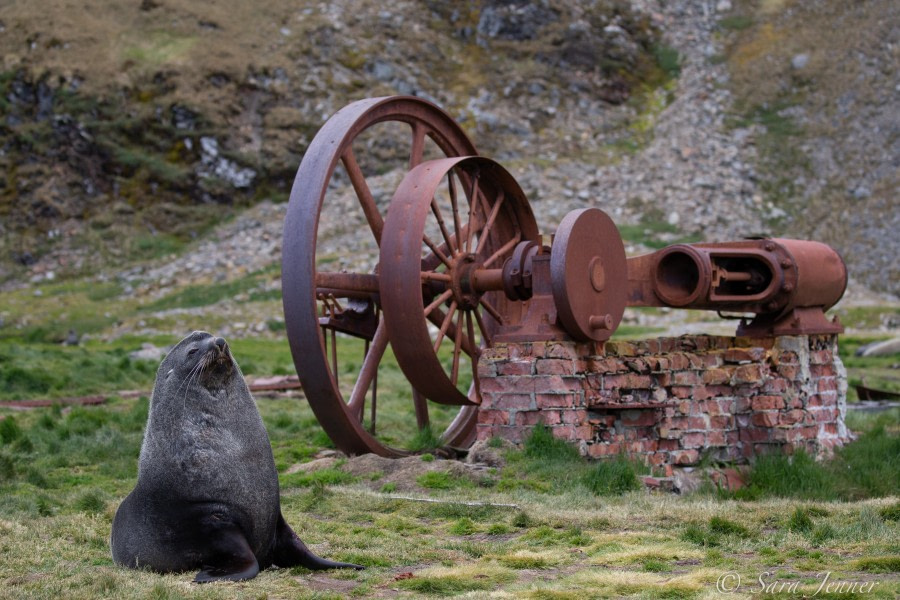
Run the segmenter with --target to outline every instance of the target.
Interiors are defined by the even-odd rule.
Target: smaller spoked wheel
[[[380,253],[379,287],[387,335],[400,367],[415,389],[428,399],[439,404],[462,405],[480,402],[477,362],[483,348],[489,346],[498,326],[515,324],[521,319],[522,303],[509,301],[503,291],[503,265],[521,241],[540,241],[535,219],[520,187],[506,169],[486,157],[444,158],[423,163],[407,173],[394,195],[386,218]]]

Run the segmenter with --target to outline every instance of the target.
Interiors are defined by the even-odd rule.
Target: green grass
[[[501,477],[499,485],[503,489],[531,489],[537,491],[559,493],[574,490],[590,495],[601,496],[619,495],[641,487],[636,472],[642,468],[623,456],[599,461],[588,461],[580,456],[574,446],[554,436],[549,428],[541,425],[534,428],[524,443],[521,451],[512,451],[508,453],[509,462]]]
[[[735,15],[720,19],[718,22],[719,26],[726,30],[737,31],[741,31],[747,29],[753,25],[754,21],[752,17],[741,15]]]

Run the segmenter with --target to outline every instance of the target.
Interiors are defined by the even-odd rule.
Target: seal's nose
[[[224,350],[226,343],[223,337],[217,337],[214,342],[217,347],[221,350]]]

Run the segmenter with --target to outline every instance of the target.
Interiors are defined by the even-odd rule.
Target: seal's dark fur
[[[329,561],[314,555],[288,526],[281,514],[277,474],[269,440],[254,401],[224,339],[196,331],[174,346],[159,368],[151,400],[149,417],[140,456],[137,485],[118,508],[113,524],[111,542],[113,560],[120,565],[162,572],[177,572],[200,569],[195,581],[248,579],[272,564],[284,567],[299,565],[314,569],[362,567]]]

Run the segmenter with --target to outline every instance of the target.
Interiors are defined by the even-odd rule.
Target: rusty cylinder
[[[634,305],[651,305],[710,310],[723,310],[764,314],[783,314],[796,308],[819,307],[826,310],[838,302],[844,292],[847,282],[847,271],[842,259],[832,248],[819,242],[784,239],[762,239],[728,243],[700,244],[679,244],[667,247],[649,256],[629,260],[629,279],[632,283],[632,300]],[[655,298],[648,297],[647,278]]]

